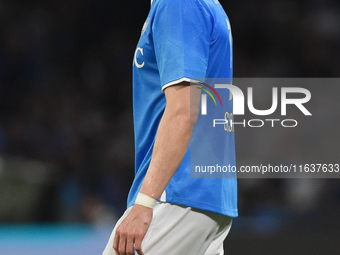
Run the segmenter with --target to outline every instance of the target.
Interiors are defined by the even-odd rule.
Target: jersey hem
[[[235,218],[236,217],[238,217],[238,209],[234,210],[228,209],[224,209],[215,205],[209,204],[203,203],[205,202],[187,200],[182,198],[177,197],[175,198],[169,199],[165,202],[171,203],[192,207],[197,209],[209,211],[220,214]]]
[[[221,214],[224,215],[234,218],[238,217],[238,209],[233,210],[229,209],[224,209],[215,205],[209,204],[204,203],[199,201],[194,201],[176,197],[177,198],[167,199],[167,201],[162,201],[158,200],[158,202],[166,203],[170,203],[184,206],[191,207],[196,209],[208,211]],[[127,208],[128,208],[134,205],[134,203],[128,203]]]

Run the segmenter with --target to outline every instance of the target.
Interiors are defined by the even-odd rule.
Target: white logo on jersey
[[[151,19],[147,18],[142,28],[141,35],[143,35],[147,28],[150,21],[150,20]]]
[[[219,1],[218,0],[214,0],[215,4],[219,4]]]
[[[145,62],[142,62],[140,65],[137,61],[137,55],[138,51],[140,51],[142,56],[143,54],[143,49],[139,47],[138,47],[135,52],[134,61],[135,64],[137,68],[142,68],[144,66]]]

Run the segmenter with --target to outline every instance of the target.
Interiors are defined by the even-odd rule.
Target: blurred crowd
[[[46,1],[0,0],[0,154],[4,156],[15,156],[54,164],[56,171],[53,176],[53,195],[49,198],[54,206],[44,220],[98,222],[113,221],[125,210],[127,196],[134,172],[134,156],[132,110],[131,71],[133,52],[150,5],[149,1],[71,0]],[[337,77],[340,73],[340,3],[330,0],[251,0],[221,1],[232,23],[234,46],[234,77]],[[311,205],[323,197],[329,197],[329,203],[340,202],[340,191],[335,180],[318,180],[314,182],[299,180],[240,180],[240,209],[242,214],[251,215],[260,211],[280,210],[284,206],[299,207],[298,194],[305,201],[312,196],[310,204],[305,206],[302,212],[309,213],[316,209]],[[238,147],[238,153],[249,153],[247,149]],[[295,133],[287,135],[294,138]]]

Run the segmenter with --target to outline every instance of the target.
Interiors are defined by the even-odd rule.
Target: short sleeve
[[[182,81],[197,80],[195,79],[205,78],[207,68],[209,52],[211,32],[213,27],[212,20],[208,7],[203,5],[197,0],[163,0],[157,2],[157,7],[152,26],[152,33],[156,59],[159,72],[162,89],[163,90],[167,87]]]

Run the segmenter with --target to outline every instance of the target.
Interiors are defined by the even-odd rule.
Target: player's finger
[[[127,233],[125,232],[120,232],[119,243],[118,249],[119,255],[125,255],[126,253],[126,245]]]
[[[117,255],[120,255],[118,250],[119,244],[120,236],[118,231],[116,231],[115,236],[113,243],[113,248],[115,251]]]
[[[134,240],[133,236],[129,237],[128,235],[126,243],[126,254],[129,255],[134,255]]]
[[[135,243],[135,252],[136,250],[137,254],[142,255],[144,255],[144,254],[141,247],[142,239],[143,238],[137,237],[136,236]]]

